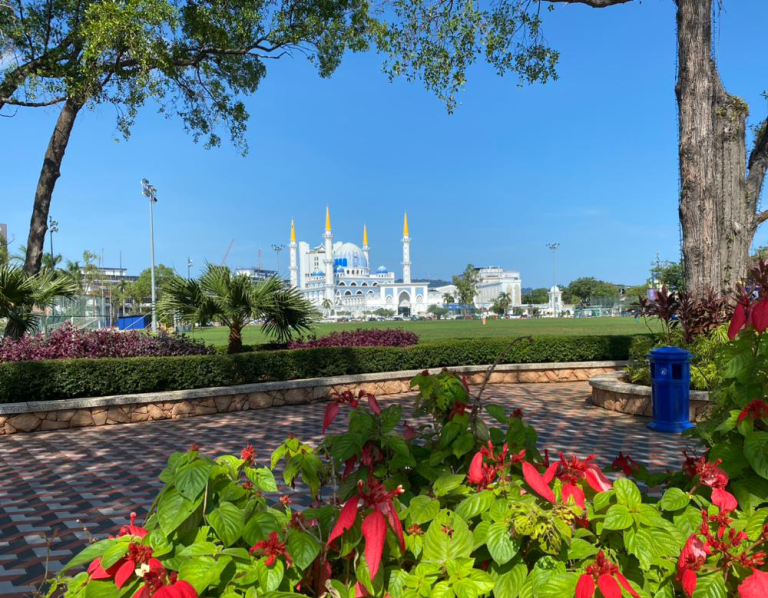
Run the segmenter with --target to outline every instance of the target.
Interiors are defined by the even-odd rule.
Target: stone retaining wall
[[[103,397],[70,399],[40,402],[24,402],[0,404],[0,435],[31,432],[181,418],[225,412],[267,408],[274,406],[303,404],[325,400],[334,392],[363,390],[381,396],[402,393],[410,391],[409,381],[420,371],[395,372],[250,384],[246,385]],[[490,378],[489,384],[512,383],[537,383],[585,381],[596,375],[624,368],[625,361],[593,362],[538,364],[506,364],[498,366]],[[488,366],[450,368],[467,374],[470,384],[482,384]]]
[[[628,383],[620,379],[622,372],[600,374],[590,379],[590,385],[592,389],[591,399],[593,404],[609,410],[635,415],[651,417],[653,413],[652,404],[652,392],[651,387]],[[709,400],[709,393],[702,391],[691,391],[690,400],[690,421],[700,421],[711,407]]]

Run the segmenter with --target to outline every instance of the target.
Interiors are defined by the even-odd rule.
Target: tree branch
[[[766,118],[758,130],[754,145],[749,157],[748,166],[748,173],[746,183],[746,187],[747,197],[754,200],[756,207],[758,204],[766,173],[768,170],[768,118]],[[768,219],[768,210],[758,214],[756,220],[756,226]]]
[[[593,8],[602,8],[631,2],[634,0],[544,0],[551,3],[584,4]]]
[[[47,101],[43,102],[29,102],[25,101],[15,100],[11,98],[0,97],[0,106],[4,105],[8,105],[24,107],[44,107],[54,105],[62,102],[66,100],[66,97],[59,97],[52,100]]]

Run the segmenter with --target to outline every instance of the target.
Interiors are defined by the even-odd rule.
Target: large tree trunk
[[[28,240],[24,270],[31,275],[40,271],[51,200],[57,179],[59,178],[61,165],[70,137],[75,120],[83,104],[72,99],[68,99],[65,103],[58,118],[46,151],[36,190]]]
[[[748,108],[744,101],[727,93],[722,85],[711,51],[712,0],[677,0],[678,76],[676,91],[679,113],[680,218],[683,236],[683,256],[687,288],[694,293],[701,293],[709,287],[719,291],[731,288],[746,274],[750,247],[758,221],[756,213],[759,190],[756,194],[747,192],[746,123]]]

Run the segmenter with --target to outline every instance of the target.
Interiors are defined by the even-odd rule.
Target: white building
[[[478,270],[479,278],[477,289],[477,293],[474,299],[475,306],[479,308],[490,308],[496,299],[503,293],[508,293],[511,299],[511,307],[521,306],[521,279],[519,271],[508,271],[498,267],[485,267]]]
[[[374,270],[370,263],[370,248],[368,244],[367,227],[363,227],[363,247],[347,242],[334,242],[331,226],[329,209],[327,207],[323,243],[313,247],[305,241],[297,242],[295,227],[292,220],[290,240],[290,284],[302,292],[309,301],[326,315],[333,316],[343,313],[359,317],[380,308],[388,309],[405,316],[426,314],[429,303],[428,284],[411,280],[410,238],[407,218],[405,214],[402,240],[402,283],[395,282],[395,273],[382,265]]]

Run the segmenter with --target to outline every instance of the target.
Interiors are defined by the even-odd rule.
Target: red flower
[[[752,568],[753,574],[746,579],[743,583],[738,586],[739,598],[765,598],[768,594],[768,573]]]
[[[768,418],[768,406],[763,400],[755,399],[748,404],[741,412],[737,418],[737,423],[741,423],[744,419],[749,418],[754,420],[757,419]]]
[[[612,563],[605,557],[604,553],[601,551],[597,553],[595,561],[587,566],[584,574],[580,577],[576,587],[575,598],[592,598],[595,591],[595,580],[604,598],[622,598],[622,586],[633,598],[640,598],[629,582],[621,573],[618,566]]]
[[[245,461],[247,465],[252,465],[257,455],[253,446],[249,444],[241,452],[241,458]]]
[[[720,488],[713,488],[711,498],[712,503],[719,507],[720,511],[726,514],[736,509],[738,505],[736,498],[732,494],[725,490]]]
[[[681,583],[684,593],[691,598],[696,587],[697,579],[696,574],[702,567],[709,553],[703,541],[694,533],[687,541],[682,551],[678,560],[678,565],[677,580]]]
[[[279,499],[279,500],[282,504],[283,505],[287,507],[288,505],[292,504],[292,501],[290,496],[286,495],[282,495]]]
[[[763,298],[751,309],[751,321],[752,325],[758,334],[761,334],[768,326],[768,298]]]
[[[740,288],[740,295],[731,320],[728,330],[728,335],[730,340],[733,340],[742,329],[747,325],[750,318],[750,311],[751,301],[744,288]]]
[[[628,477],[638,470],[639,466],[629,455],[624,456],[621,451],[618,456],[614,460],[612,464],[612,469],[615,471],[621,471]]]
[[[508,444],[504,444],[500,453],[494,456],[494,448],[492,442],[488,441],[487,446],[482,447],[478,453],[473,457],[469,470],[467,478],[468,483],[479,486],[479,489],[484,489],[492,483],[505,466],[522,462],[525,455],[524,449],[518,453],[513,455],[507,464]],[[490,460],[490,464],[486,463],[486,459]]]
[[[404,429],[403,433],[403,437],[406,442],[409,442],[416,438],[418,434],[415,428],[411,426],[404,420],[402,424]]]
[[[453,419],[457,415],[464,415],[467,405],[463,402],[456,400],[451,410],[448,415],[449,420]]]
[[[512,411],[511,416],[518,419],[522,419],[523,417],[523,413],[522,409],[518,408]]]
[[[522,466],[524,478],[527,484],[540,496],[553,504],[556,502],[556,498],[549,484],[554,474],[554,470],[558,467],[557,463],[551,465],[545,473],[546,478],[540,474],[534,466],[525,461]]]
[[[136,513],[132,512],[130,515],[130,525],[121,527],[118,533],[118,537],[129,535],[135,536],[139,538],[143,538],[150,532],[142,527],[135,525]]]
[[[328,404],[325,411],[322,429],[323,435],[336,418],[340,410],[341,404],[348,404],[353,408],[357,408],[359,404],[359,399],[366,395],[361,389],[356,398],[351,391],[347,390],[340,393],[337,392],[332,394],[333,401]],[[369,399],[369,406],[375,413],[380,413],[380,409],[378,403],[373,395],[368,395]],[[373,405],[371,402],[371,397],[373,397]]]
[[[159,568],[148,571],[143,575],[144,583],[133,595],[132,598],[178,598],[198,598],[194,587],[186,581],[177,580],[177,573],[174,572],[169,575],[161,565]]]
[[[372,412],[373,412],[377,415],[381,415],[381,409],[379,404],[376,398],[373,394],[367,394],[368,405]]]
[[[327,544],[329,545],[337,538],[353,526],[357,518],[358,510],[361,502],[363,507],[373,509],[364,519],[362,525],[362,533],[365,539],[365,557],[372,580],[378,571],[385,541],[387,525],[392,529],[398,539],[401,550],[405,552],[405,542],[402,527],[398,516],[394,508],[393,498],[404,492],[401,485],[392,491],[387,491],[380,481],[369,477],[366,493],[362,480],[358,482],[358,493],[346,502],[330,535]]]
[[[260,552],[262,555],[267,557],[265,561],[265,566],[272,566],[275,562],[278,556],[283,556],[286,560],[287,564],[291,564],[291,558],[287,553],[285,544],[280,541],[277,532],[271,532],[267,540],[261,541],[255,544],[250,548],[249,553]]]

